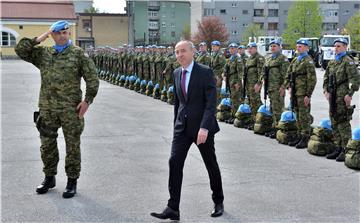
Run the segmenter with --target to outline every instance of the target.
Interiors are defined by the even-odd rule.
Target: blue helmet
[[[140,84],[140,85],[144,86],[148,85],[147,84],[146,80],[142,80]]]
[[[120,79],[121,81],[125,81],[126,79],[125,75],[121,75]]]
[[[269,45],[275,44],[279,46],[281,46],[281,43],[280,39],[274,39],[276,40],[272,40]]]
[[[220,42],[221,41],[215,40],[211,42],[211,46],[212,45],[220,46],[221,45]]]
[[[237,48],[239,46],[235,43],[230,43],[232,44],[229,44],[228,48]]]
[[[166,86],[163,86],[163,90],[161,90],[166,92],[167,88],[166,90]]]
[[[335,39],[336,40],[332,43],[335,44],[337,42],[344,43],[342,44],[348,45],[348,40],[345,38],[339,38]]]
[[[285,122],[296,121],[296,116],[294,112],[290,111],[286,111],[281,114],[281,119],[279,120]]]
[[[206,46],[207,45],[206,42],[202,42],[198,45],[201,46]]]
[[[247,46],[248,48],[253,47],[257,47],[257,44],[254,42],[250,42]]]
[[[271,116],[272,114],[269,108],[269,106],[263,105],[261,105],[258,110],[257,112],[262,113],[268,116]]]
[[[238,49],[246,49],[246,46],[244,45],[240,45],[239,44]]]
[[[331,122],[330,119],[324,118],[326,119],[322,119],[320,122],[319,126],[322,128],[329,129],[327,130],[332,130]]]
[[[154,88],[157,89],[161,88],[160,87],[158,83],[157,83]]]
[[[356,128],[352,131],[352,140],[360,140],[360,127]]]
[[[168,90],[168,92],[174,92],[174,87],[171,85]]]
[[[131,77],[127,76],[126,75],[126,79],[124,80],[129,81],[129,78]]]
[[[130,76],[129,78],[129,82],[135,82],[136,79],[135,76]]]
[[[299,41],[298,39],[296,43],[299,44],[300,44],[304,45],[309,46],[309,40],[304,38],[300,38]]]
[[[147,85],[149,86],[153,86],[153,82],[150,80]]]
[[[223,98],[220,104],[226,106],[231,107],[231,99],[229,98]]]
[[[135,82],[137,84],[139,84],[141,82],[140,78],[137,78]]]
[[[249,114],[251,113],[251,109],[249,105],[247,104],[241,104],[238,109],[238,112],[243,113]]]

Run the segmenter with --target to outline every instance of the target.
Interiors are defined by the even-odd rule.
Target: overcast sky
[[[101,11],[99,12],[114,13],[125,13],[124,8],[126,5],[126,0],[93,0],[94,4],[94,7],[99,9]]]

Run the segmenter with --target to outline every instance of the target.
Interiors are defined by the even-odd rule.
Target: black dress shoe
[[[343,148],[341,152],[336,159],[337,162],[344,162],[345,160],[345,150],[344,152]]]
[[[154,212],[150,213],[151,216],[161,219],[179,220],[180,220],[180,215],[179,211],[176,211],[169,207],[166,207],[162,213],[156,213]]]
[[[45,176],[45,178],[43,182],[37,187],[36,191],[38,194],[42,194],[47,193],[50,188],[54,188],[56,185],[56,181],[55,176]]]
[[[63,193],[63,198],[70,198],[74,197],[75,193],[76,195],[77,183],[77,179],[73,179],[69,178],[68,179],[67,185],[64,192]]]
[[[222,216],[224,211],[224,207],[223,203],[219,204],[215,204],[214,208],[211,214],[211,217],[217,217]]]
[[[297,143],[295,147],[298,149],[303,149],[307,147],[308,145],[309,137],[305,136],[303,136],[298,144]]]
[[[339,156],[342,151],[342,148],[340,147],[336,147],[336,149],[331,153],[326,155],[326,158],[329,159],[335,159]]]

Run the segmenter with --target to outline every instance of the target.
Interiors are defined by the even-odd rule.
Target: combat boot
[[[337,156],[336,161],[339,162],[344,162],[345,160],[345,151],[342,147],[340,154]]]
[[[42,194],[47,193],[50,188],[54,188],[56,185],[56,181],[55,176],[45,176],[45,178],[41,184],[37,187],[36,191],[38,194]]]
[[[326,155],[326,158],[329,159],[335,159],[339,156],[342,151],[342,148],[340,147],[336,147],[334,151],[331,153]]]
[[[76,195],[77,183],[77,179],[68,178],[67,186],[66,187],[64,192],[63,193],[63,198],[70,198],[74,197],[75,193]]]
[[[301,138],[300,137],[296,137],[296,138],[288,143],[289,146],[296,146],[301,140]]]
[[[298,144],[297,143],[295,147],[298,149],[303,149],[307,147],[308,145],[309,137],[307,136],[302,136],[301,139]]]

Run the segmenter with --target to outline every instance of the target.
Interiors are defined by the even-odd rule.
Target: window
[[[175,24],[173,23],[171,23],[170,26],[171,28],[175,28]]]
[[[345,10],[343,14],[344,15],[349,15],[350,13],[350,11],[349,10]]]
[[[87,29],[91,28],[91,20],[89,19],[83,19],[82,21],[83,25],[83,29]]]
[[[278,17],[278,9],[269,9],[268,12],[268,16],[271,17]]]
[[[166,28],[166,22],[162,22],[162,27],[165,28]]]
[[[6,32],[5,33],[3,30],[1,39],[1,43],[0,45],[3,46],[15,46],[16,44],[16,39],[14,35],[10,33]]]
[[[171,34],[172,38],[173,37],[177,36],[175,35],[175,31],[172,31]]]
[[[233,22],[236,22],[237,21],[237,17],[235,16],[233,16],[232,19]]]
[[[264,28],[264,23],[256,23],[254,24],[260,27],[260,29],[262,29]]]
[[[148,26],[149,24],[149,28],[157,29],[158,27],[158,22],[154,21],[149,21]]]
[[[23,29],[23,25],[19,25],[19,29],[22,30]]]
[[[360,4],[354,4],[354,8],[359,9],[360,8]]]
[[[288,10],[284,10],[284,15],[288,15]]]
[[[204,16],[210,16],[214,15],[214,9],[204,9]]]
[[[158,12],[156,11],[148,11],[148,16],[151,17],[157,17],[158,16]]]
[[[278,28],[278,23],[268,23],[268,30],[277,30]]]
[[[233,2],[232,5],[232,7],[237,7],[237,3],[235,2]]]
[[[264,15],[264,9],[254,9],[254,16],[257,17],[263,17]]]
[[[220,14],[226,14],[226,9],[220,9]]]
[[[248,15],[248,10],[242,10],[242,14],[244,15]]]
[[[248,24],[244,24],[241,26],[245,27],[248,27]]]
[[[238,34],[237,30],[232,30],[231,33],[233,35],[237,35]]]
[[[328,31],[332,30],[336,30],[337,28],[337,23],[323,23],[322,27],[323,27],[324,30]]]

